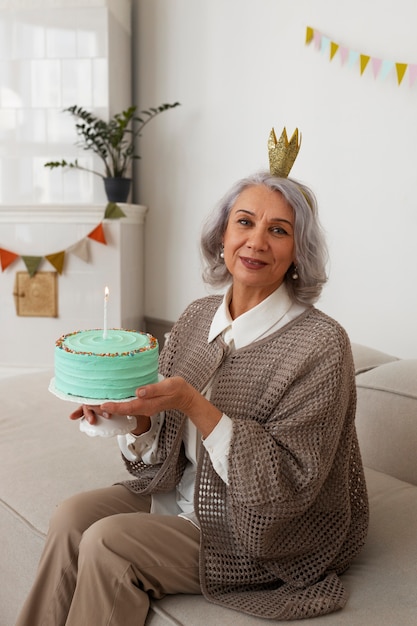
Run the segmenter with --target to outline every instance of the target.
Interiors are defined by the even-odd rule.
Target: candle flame
[[[109,296],[109,289],[106,285],[104,292],[104,296],[106,301],[108,300]]]

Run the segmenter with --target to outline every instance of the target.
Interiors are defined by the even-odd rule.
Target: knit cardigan
[[[181,376],[200,392],[212,378],[211,402],[233,421],[233,430],[228,465],[228,485],[216,474],[206,450],[201,445],[195,489],[195,509],[201,529],[200,574],[202,592],[208,600],[259,617],[283,620],[304,618],[329,613],[343,607],[348,597],[338,575],[346,570],[365,542],[368,524],[368,502],[362,464],[354,425],[356,398],[352,353],[347,335],[338,323],[313,307],[270,336],[232,353],[220,337],[208,344],[208,333],[213,316],[221,301],[220,296],[209,296],[191,303],[172,330],[169,340],[160,357],[160,372],[165,376]],[[137,478],[124,483],[135,492],[145,494],[172,491],[178,483],[187,462],[182,437],[186,417],[178,410],[167,411],[159,440],[163,460],[157,466],[125,460],[128,470]]]

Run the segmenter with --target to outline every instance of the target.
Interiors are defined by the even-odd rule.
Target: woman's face
[[[242,288],[247,295],[250,289],[259,302],[267,297],[281,285],[288,269],[295,260],[294,237],[294,212],[279,192],[271,190],[263,185],[248,187],[239,195],[231,210],[223,240],[224,246],[224,261],[233,278],[233,288]]]

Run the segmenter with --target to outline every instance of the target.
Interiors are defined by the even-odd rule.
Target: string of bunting
[[[375,79],[384,79],[393,71],[395,71],[398,85],[400,85],[407,74],[409,87],[412,87],[417,79],[417,63],[407,63],[383,59],[378,57],[359,52],[346,46],[336,42],[318,30],[310,26],[306,26],[306,45],[314,44],[315,49],[324,54],[328,54],[330,62],[337,56],[340,58],[341,64],[350,67],[358,65],[361,77],[367,68],[371,68],[371,70]]]
[[[63,250],[39,256],[31,255],[22,255],[9,249],[0,247],[0,261],[2,272],[18,259],[21,258],[25,265],[30,276],[33,277],[39,269],[41,263],[44,259],[50,263],[60,275],[62,274],[67,254],[71,254],[88,263],[89,261],[88,239],[93,240],[103,245],[107,245],[104,228],[102,221],[82,239]],[[108,202],[103,219],[116,219],[126,216],[117,204]]]

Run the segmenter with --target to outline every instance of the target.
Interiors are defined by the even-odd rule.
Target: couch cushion
[[[417,431],[417,359],[406,359],[390,362],[356,376],[358,400],[356,423],[364,464],[375,469],[386,473],[405,481],[417,484],[417,462],[416,453]]]
[[[45,534],[52,511],[59,502],[74,493],[107,485],[129,477],[122,460],[115,438],[92,438],[79,431],[79,423],[68,419],[68,414],[76,408],[77,404],[57,399],[47,390],[52,371],[20,375],[0,381],[1,412],[0,417],[1,434],[0,439],[0,498],[4,506],[41,534]]]
[[[415,524],[417,517],[417,487],[401,481],[382,473],[365,468],[370,504],[370,529],[365,547],[349,569],[341,578],[349,594],[348,603],[342,611],[325,616],[302,620],[299,624],[315,626],[392,626],[396,625],[409,626],[416,624],[417,598],[415,591],[417,555]],[[295,622],[287,621],[273,622],[238,613],[209,603],[199,596],[169,596],[154,604],[155,609],[149,616],[146,626],[191,625],[220,626],[249,626],[275,624],[294,626]]]
[[[380,351],[360,344],[352,343],[352,350],[354,361],[356,374],[364,372],[386,363],[398,360],[398,358]]]
[[[47,391],[52,371],[19,375],[0,380],[1,413],[0,411],[0,535],[2,539],[2,556],[0,566],[0,625],[9,626],[15,623],[17,612],[24,600],[32,583],[51,514],[58,503],[74,493],[108,485],[129,477],[121,458],[115,438],[91,438],[80,432],[78,423],[68,419],[68,415],[77,405],[57,398]]]

